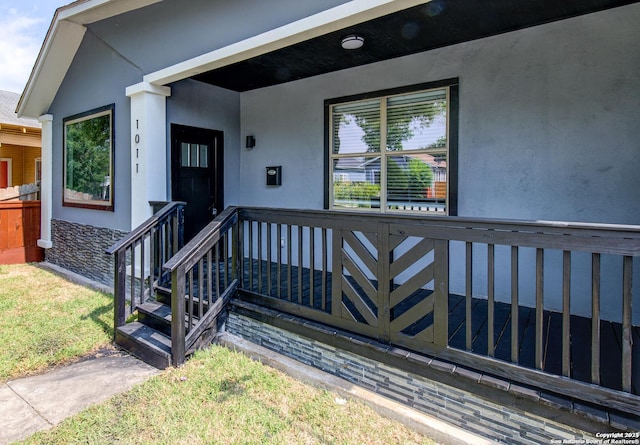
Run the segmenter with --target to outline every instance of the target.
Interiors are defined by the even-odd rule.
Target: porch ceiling
[[[570,1],[544,0],[433,0],[428,3],[302,42],[298,44],[198,75],[193,79],[236,91],[246,91],[412,54],[585,14],[638,2],[638,0],[592,0]],[[341,48],[341,39],[350,34],[357,34],[365,37],[365,44],[361,49],[348,51]]]

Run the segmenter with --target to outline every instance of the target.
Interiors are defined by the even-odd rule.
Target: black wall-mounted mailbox
[[[270,167],[266,167],[266,186],[280,186],[282,182],[282,166],[272,166]]]

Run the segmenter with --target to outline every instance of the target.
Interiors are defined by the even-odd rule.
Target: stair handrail
[[[191,267],[201,258],[201,254],[210,249],[219,239],[221,233],[228,229],[238,221],[238,208],[234,206],[230,206],[220,213],[191,240],[170,259],[162,267],[167,271],[172,272],[180,266],[184,266],[186,270]]]
[[[234,231],[234,239],[232,243],[232,267],[234,280],[228,284],[216,302],[187,334],[185,324],[186,274],[212,250],[221,239],[221,234],[226,233],[232,226],[237,228],[238,216],[238,208],[233,206],[227,208],[212,221],[170,259],[163,266],[164,271],[171,273],[171,308],[172,312],[171,331],[171,353],[173,366],[179,366],[184,362],[187,351],[191,348],[198,339],[198,337],[226,306],[238,286],[237,273],[237,263],[238,259],[237,250],[237,230]]]
[[[145,249],[140,249],[140,283],[136,283],[136,273],[135,254],[136,246],[143,246],[146,242],[153,246],[156,232],[162,229],[163,225],[170,223],[173,228],[171,235],[170,246],[157,255],[162,258],[161,262],[166,261],[165,254],[170,256],[182,247],[184,238],[184,207],[187,203],[180,201],[171,201],[149,218],[110,247],[105,252],[110,255],[114,255],[114,329],[124,325],[128,315],[134,311],[138,303],[142,304],[146,294],[151,294],[157,278],[155,274],[154,265],[148,268],[152,276],[145,282],[145,270],[147,261],[153,261],[153,258],[145,259]],[[131,268],[131,282],[130,286],[131,294],[129,301],[129,307],[127,312],[127,266]],[[135,290],[136,286],[139,288],[140,294],[136,302]],[[127,264],[127,256],[131,264]],[[155,255],[156,251],[150,254]],[[151,250],[159,247],[155,246]]]
[[[141,236],[154,226],[165,219],[168,216],[174,212],[177,208],[186,206],[186,202],[178,201],[169,202],[153,215],[106,250],[106,253],[112,255],[117,251],[125,249],[129,247],[139,240]]]

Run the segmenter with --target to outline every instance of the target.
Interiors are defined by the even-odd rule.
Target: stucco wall
[[[126,231],[130,230],[131,197],[130,156],[130,101],[125,95],[125,88],[140,81],[142,73],[127,60],[90,32],[86,32],[84,39],[49,111],[54,116],[53,125],[53,139],[52,212],[53,218],[77,223]],[[114,212],[62,207],[63,173],[63,118],[92,110],[92,109],[115,103],[115,177],[112,184],[115,209]]]
[[[167,122],[224,130],[226,204],[320,209],[324,203],[324,123],[323,104],[325,99],[456,77],[460,81],[458,215],[476,217],[560,220],[640,224],[640,174],[638,110],[640,105],[640,4],[633,5],[388,61],[240,94],[190,81],[174,83],[167,104]],[[236,2],[195,0],[187,9],[177,0],[167,1],[91,25],[49,112],[53,115],[53,219],[126,231],[130,229],[130,104],[124,89],[141,81],[144,74],[344,2],[316,2],[278,1],[277,5],[243,0]],[[115,102],[115,213],[62,207],[62,118]],[[265,186],[265,166],[283,165],[283,186]],[[244,149],[244,136],[255,135],[256,148]],[[478,278],[478,289],[486,288],[485,277]]]

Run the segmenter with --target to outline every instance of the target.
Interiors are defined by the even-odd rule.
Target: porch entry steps
[[[149,219],[118,242],[106,252],[115,256],[115,301],[114,322],[116,343],[148,363],[159,368],[180,365],[186,357],[199,347],[210,344],[218,328],[219,318],[238,286],[237,280],[232,279],[233,274],[228,247],[231,243],[231,229],[237,221],[237,214],[234,209],[223,212],[188,243],[184,244],[184,202],[169,202]],[[137,319],[128,322],[127,317]]]
[[[164,368],[170,365],[171,322],[171,296],[170,283],[156,286],[155,298],[137,306],[138,322],[118,328],[116,342],[152,365]],[[276,265],[243,258],[243,290],[254,290],[263,295],[280,295],[280,299],[289,300],[289,295],[298,296],[298,280],[292,280],[291,293],[287,288],[287,271],[281,270],[278,278]],[[621,389],[620,370],[622,356],[620,344],[622,326],[616,322],[601,321],[601,341],[604,346],[601,351],[601,385],[613,389]],[[586,344],[591,334],[591,319],[573,315],[571,319],[571,337],[572,349],[571,360],[572,378],[589,383],[591,368],[591,357],[579,347]],[[561,376],[561,358],[562,314],[544,310],[544,371]],[[520,306],[518,310],[518,325],[520,333],[519,365],[534,369],[535,308]],[[511,305],[504,303],[495,302],[494,324],[498,327],[494,347],[496,359],[510,361]],[[465,350],[465,296],[449,294],[449,347]],[[487,355],[488,303],[486,299],[474,298],[472,304],[473,340],[471,352]],[[294,278],[300,272],[303,285],[301,303],[321,310],[320,297],[311,302],[310,295],[322,295],[323,283],[317,276],[312,279],[308,268],[298,268],[294,266],[290,269]],[[184,323],[188,323],[189,313],[192,314],[192,327],[199,321],[201,304],[198,297],[199,281],[196,273],[193,283],[194,295],[191,309],[187,308]],[[640,363],[640,327],[634,327],[632,332],[634,341],[633,360]],[[422,289],[411,297],[411,306],[429,298],[431,291]],[[632,389],[633,394],[640,394],[640,373],[634,373]],[[324,289],[331,289],[332,275],[328,272]],[[202,302],[203,314],[209,310],[207,299]],[[208,266],[205,261],[202,278],[206,281]],[[255,275],[248,272],[260,270],[262,280]],[[278,282],[284,283],[278,293],[274,284]],[[145,358],[146,348],[151,350],[149,360]],[[271,290],[265,288],[267,282],[274,283]],[[403,314],[403,307],[396,307],[397,314]],[[326,307],[331,308],[329,295]],[[412,327],[419,333],[419,324]],[[271,278],[267,279],[267,271],[271,271]],[[315,283],[312,293],[309,283]],[[355,289],[358,283],[352,282]],[[262,283],[258,289],[258,282]]]
[[[171,338],[156,329],[136,321],[117,328],[115,334],[115,342],[121,347],[147,363],[159,369],[165,369],[171,365]]]
[[[171,293],[166,287],[160,286],[156,290],[155,299],[150,299],[136,307],[137,315],[137,321],[130,322],[116,329],[115,342],[124,349],[130,352],[147,363],[160,369],[164,369],[171,366],[171,338],[172,322]],[[197,325],[200,315],[199,310],[200,306],[198,298],[192,300],[193,308],[189,311],[193,314],[190,324],[192,328]],[[203,314],[207,312],[209,308],[206,301],[203,305]],[[188,316],[185,316],[185,323],[189,323]]]

